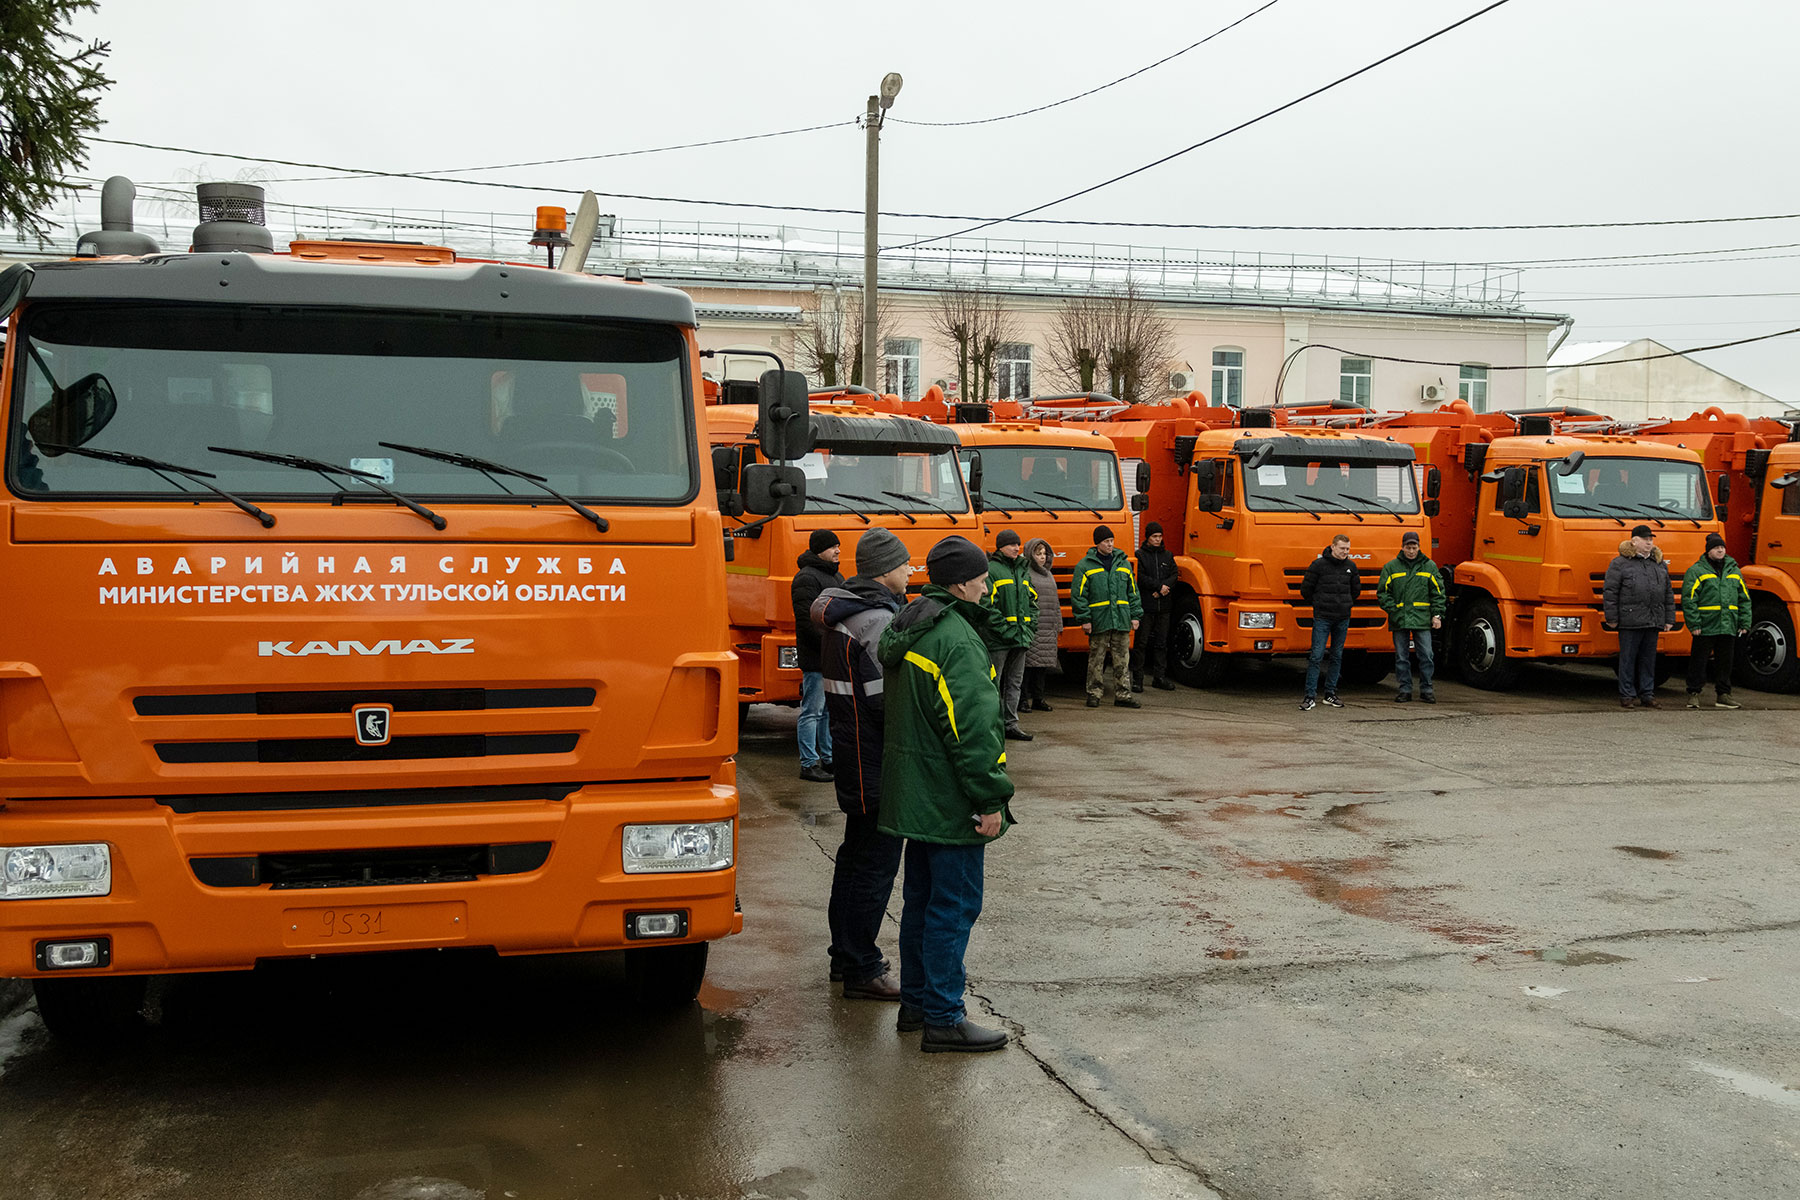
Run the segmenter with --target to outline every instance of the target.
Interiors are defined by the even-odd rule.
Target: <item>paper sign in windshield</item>
[[[1286,465],[1278,464],[1258,466],[1257,471],[1257,478],[1259,483],[1265,485],[1283,487],[1287,485]]]

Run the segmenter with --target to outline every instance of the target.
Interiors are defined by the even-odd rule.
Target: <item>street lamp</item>
[[[863,317],[864,322],[862,376],[863,386],[879,392],[876,373],[880,350],[875,344],[877,336],[877,269],[879,133],[885,111],[891,107],[903,84],[901,74],[890,72],[882,80],[879,94],[868,97],[865,120],[866,140],[866,182],[865,203]]]

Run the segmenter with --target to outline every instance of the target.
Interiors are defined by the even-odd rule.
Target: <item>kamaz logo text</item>
[[[311,641],[298,646],[292,641],[259,641],[258,655],[262,657],[298,657],[319,655],[338,656],[366,656],[428,654],[473,654],[474,639],[447,639],[441,642],[419,639],[404,642],[393,638],[368,644],[353,640],[331,642]]]

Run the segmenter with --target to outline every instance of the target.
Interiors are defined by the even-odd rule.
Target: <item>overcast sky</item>
[[[949,122],[998,115],[1063,98],[1156,61],[1260,7],[1266,0],[864,4],[320,1],[218,5],[189,0],[108,0],[77,31],[112,42],[103,137],[384,170],[430,171],[627,150],[853,119],[887,70],[906,77],[893,118]],[[1796,6],[1771,0],[1512,0],[1487,15],[1343,86],[1204,149],[1039,215],[1093,220],[1316,225],[1435,225],[1629,221],[1800,213]],[[883,133],[882,207],[888,211],[1006,215],[1064,195],[1199,141],[1363,66],[1484,6],[1485,0],[1282,0],[1201,48],[1096,96],[1015,120],[956,130],[890,123]],[[990,235],[1474,263],[1763,247],[1723,261],[1524,270],[1525,299],[1533,309],[1575,315],[1574,341],[1651,337],[1678,349],[1800,326],[1800,220],[1643,229],[1417,233],[995,228]],[[87,170],[145,180],[233,179],[259,169],[273,201],[517,212],[524,228],[536,203],[573,203],[580,189],[861,210],[864,136],[849,126],[739,145],[488,173],[477,177],[543,186],[542,193],[398,180],[292,179],[318,172],[95,144]],[[1800,335],[1701,357],[1742,381],[1800,406]],[[602,200],[621,216],[778,223],[860,231],[859,218]],[[883,243],[958,229],[957,223],[887,219]]]

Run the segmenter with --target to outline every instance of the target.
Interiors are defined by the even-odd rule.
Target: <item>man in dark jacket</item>
[[[1004,723],[987,647],[978,629],[989,620],[981,602],[987,589],[987,558],[976,544],[954,534],[935,545],[927,557],[928,587],[894,619],[880,640],[879,657],[886,672],[886,709],[880,831],[907,840],[900,938],[902,997],[897,1027],[904,1032],[923,1027],[922,1051],[998,1051],[1008,1036],[966,1020],[964,953],[983,901],[984,849],[1011,824],[1007,803],[1014,791],[1005,769]]]
[[[1100,525],[1093,532],[1094,547],[1076,565],[1071,588],[1071,608],[1089,638],[1089,657],[1086,687],[1088,707],[1098,707],[1109,679],[1113,685],[1116,706],[1140,709],[1141,705],[1131,693],[1129,677],[1129,639],[1138,628],[1145,611],[1129,557],[1116,550],[1115,536],[1108,526]]]
[[[1620,544],[1620,553],[1608,566],[1603,587],[1603,620],[1606,628],[1618,630],[1620,648],[1617,672],[1621,707],[1660,708],[1654,694],[1657,638],[1674,627],[1676,609],[1671,579],[1661,550],[1654,544],[1655,534],[1648,524],[1633,527],[1630,539]]]
[[[1167,643],[1174,602],[1173,590],[1177,580],[1174,556],[1164,544],[1164,535],[1159,522],[1149,521],[1143,526],[1143,540],[1137,554],[1137,582],[1145,615],[1134,637],[1131,668],[1134,693],[1143,691],[1146,668],[1151,678],[1151,686],[1164,690],[1172,690],[1174,686],[1167,678]]]
[[[800,713],[796,728],[802,779],[817,782],[833,782],[831,734],[825,716],[823,678],[820,672],[820,637],[811,620],[811,608],[820,593],[827,587],[841,587],[844,581],[837,568],[841,553],[839,538],[832,530],[821,529],[811,532],[808,551],[799,556],[791,588],[791,602],[795,620],[797,663],[803,674]]]
[[[836,797],[845,818],[844,835],[837,854],[829,906],[831,978],[844,980],[844,997],[891,1001],[900,999],[900,988],[876,942],[901,859],[903,842],[878,830],[883,763],[884,675],[876,654],[880,637],[902,605],[910,569],[908,550],[892,532],[878,526],[863,535],[854,548],[856,574],[841,588],[826,588],[812,606],[812,623],[821,635],[821,670],[833,745],[846,751],[836,761]]]
[[[1323,666],[1323,702],[1338,709],[1344,707],[1336,693],[1352,610],[1361,596],[1362,582],[1356,563],[1350,556],[1351,540],[1347,534],[1338,534],[1307,570],[1300,583],[1301,600],[1312,607],[1312,637],[1301,710],[1310,712],[1317,704]]]
[[[1023,557],[1021,539],[1015,531],[1008,529],[997,535],[995,552],[988,559],[988,601],[1004,627],[1000,632],[1004,644],[991,648],[991,661],[1002,700],[1006,738],[1029,741],[1034,739],[1018,725],[1018,713],[1027,651],[1033,640],[1038,607],[1036,591],[1030,579],[1029,565]]]
[[[1396,702],[1410,702],[1412,698],[1410,659],[1415,649],[1418,657],[1422,702],[1435,703],[1433,684],[1434,662],[1433,631],[1440,629],[1447,605],[1444,585],[1438,566],[1420,550],[1420,534],[1410,530],[1403,534],[1400,554],[1383,568],[1377,584],[1377,599],[1387,616],[1395,650]]]
[[[1736,561],[1729,555],[1724,538],[1716,532],[1707,534],[1704,555],[1687,570],[1682,584],[1682,610],[1692,638],[1686,684],[1688,709],[1700,708],[1700,696],[1706,682],[1709,657],[1714,667],[1715,708],[1728,709],[1741,708],[1731,697],[1735,645],[1737,638],[1748,632],[1752,623],[1752,601]]]

